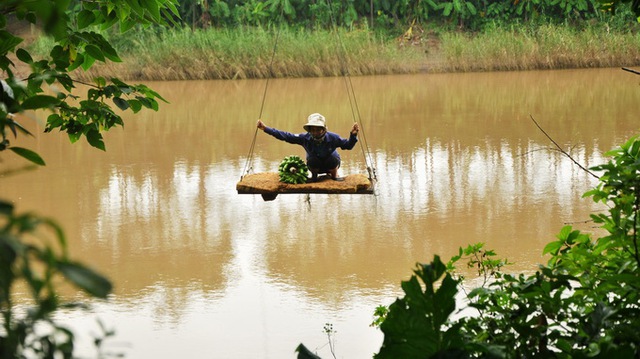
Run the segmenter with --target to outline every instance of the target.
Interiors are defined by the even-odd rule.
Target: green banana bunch
[[[308,168],[305,162],[299,157],[294,155],[295,156],[291,156],[285,157],[283,161],[279,164],[279,171],[280,181],[291,184],[297,184],[306,183],[307,179],[308,172]]]

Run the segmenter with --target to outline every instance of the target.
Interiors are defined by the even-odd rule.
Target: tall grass
[[[338,76],[343,74],[360,75],[429,72],[462,72],[632,66],[640,64],[640,36],[632,32],[610,31],[606,28],[588,27],[581,29],[558,25],[545,25],[536,27],[513,26],[492,28],[479,33],[471,33],[451,31],[431,32],[412,38],[410,42],[388,36],[379,35],[365,29],[330,31],[315,31],[287,28],[272,31],[260,28],[247,28],[192,30],[187,28],[164,30],[153,29],[139,30],[122,35],[106,35],[115,46],[124,62],[119,64],[97,64],[87,73],[78,72],[74,75],[80,79],[87,79],[97,75],[107,77],[114,76],[134,80],[247,79],[245,78]],[[45,40],[32,45],[44,49]]]
[[[460,33],[445,33],[442,38],[442,52],[450,71],[490,71],[608,67],[640,65],[640,36],[632,33],[609,32],[605,29],[587,28],[579,30],[570,27],[545,25],[534,29],[515,27],[509,29],[499,28],[476,35]]]
[[[273,31],[257,28],[248,28],[193,30],[186,28],[159,32],[149,31],[138,31],[135,36],[128,35],[127,39],[112,40],[125,60],[125,65],[113,64],[98,66],[91,70],[88,76],[117,72],[122,77],[134,79],[163,80],[211,79],[243,79],[248,78],[337,76],[346,72],[353,75],[412,72],[423,59],[418,50],[400,48],[366,30],[348,31],[310,31],[285,28]]]

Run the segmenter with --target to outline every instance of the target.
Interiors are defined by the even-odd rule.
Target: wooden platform
[[[279,181],[279,173],[258,173],[244,176],[236,185],[237,192],[240,194],[261,194],[265,200],[273,200],[278,194],[297,193],[353,194],[373,194],[373,183],[364,174],[357,174],[345,176],[343,181],[339,181],[333,180],[326,176],[320,176],[316,182],[301,184],[289,184]]]

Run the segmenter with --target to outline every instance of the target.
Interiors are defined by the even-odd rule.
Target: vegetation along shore
[[[263,17],[252,18],[247,15],[246,4],[233,6],[228,0],[229,15],[215,17],[216,11],[182,13],[183,22],[171,28],[133,28],[124,33],[113,31],[104,35],[113,45],[123,62],[95,62],[88,72],[78,71],[74,76],[86,81],[96,76],[110,77],[115,76],[131,80],[183,80],[337,76],[347,73],[351,75],[497,71],[631,66],[640,65],[640,28],[631,10],[621,6],[615,14],[604,13],[596,2],[576,1],[573,8],[562,8],[539,1],[539,6],[519,13],[513,6],[500,9],[469,5],[475,12],[455,13],[454,9],[448,16],[434,10],[420,19],[415,10],[413,15],[378,11],[376,17],[369,17],[365,11],[348,19],[348,5],[323,10],[330,15],[304,14],[299,10],[295,22],[279,15],[284,12],[265,7]],[[42,38],[32,45],[34,51],[49,49],[51,40]],[[580,9],[578,3],[591,4]]]

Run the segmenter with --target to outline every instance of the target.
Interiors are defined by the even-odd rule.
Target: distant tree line
[[[226,0],[179,0],[181,18],[193,28],[240,26],[246,25],[257,26],[284,24],[313,28],[335,25],[349,27],[366,25],[372,28],[389,28],[406,26],[417,23],[423,25],[429,23],[466,29],[481,29],[484,25],[497,22],[503,24],[552,22],[556,23],[573,22],[581,20],[603,20],[609,18],[616,6],[630,14],[629,8],[638,8],[637,2],[625,1],[589,0],[514,0],[500,1],[478,0]]]

